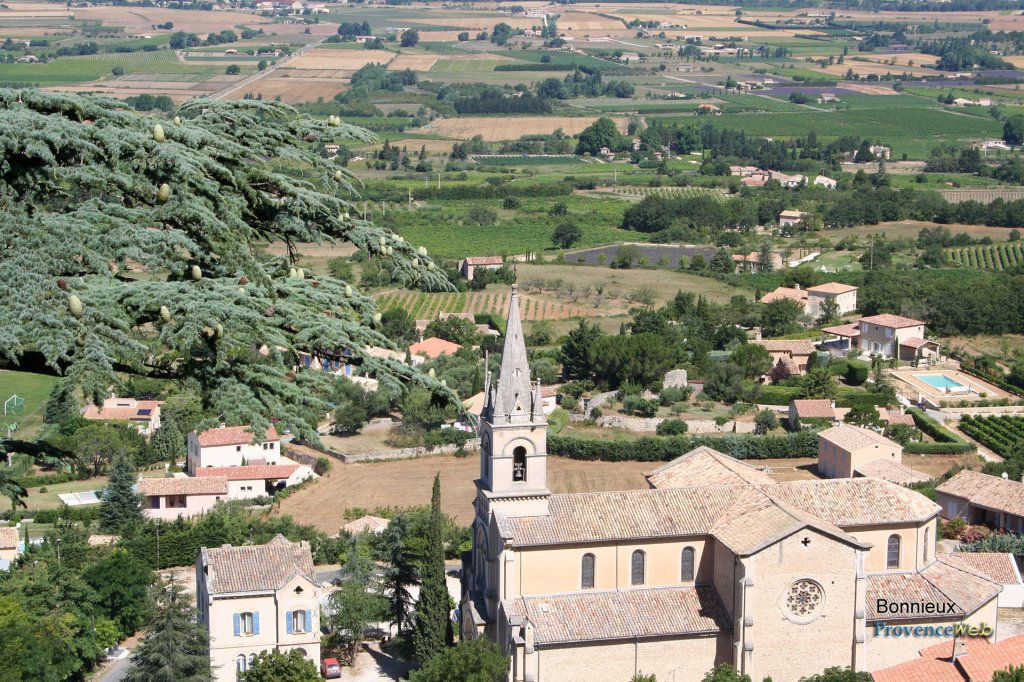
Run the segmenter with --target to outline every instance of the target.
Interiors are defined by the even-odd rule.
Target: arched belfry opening
[[[513,482],[525,482],[527,479],[527,449],[523,446],[517,446],[513,451]]]

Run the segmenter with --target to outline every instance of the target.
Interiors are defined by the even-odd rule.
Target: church
[[[659,682],[697,682],[715,665],[727,662],[756,681],[792,682],[835,665],[868,672],[916,658],[919,650],[952,637],[950,626],[961,624],[996,627],[999,585],[950,555],[936,555],[938,505],[918,493],[881,479],[867,478],[777,482],[761,470],[709,448],[697,448],[648,474],[650,489],[552,495],[547,484],[546,421],[539,382],[531,381],[516,289],[514,284],[498,380],[487,377],[480,421],[481,451],[471,554],[464,564],[460,630],[462,638],[489,637],[510,656],[509,682],[626,682],[636,673],[655,674]]]

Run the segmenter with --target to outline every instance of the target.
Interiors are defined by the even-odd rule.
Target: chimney
[[[220,428],[222,429],[226,427],[226,424],[223,422],[221,422],[218,428]]]
[[[801,285],[799,283],[795,283],[797,284],[794,284],[794,289],[798,291],[802,290],[801,289]]]
[[[952,658],[955,662],[957,658],[968,655],[967,642],[965,639],[955,639]]]

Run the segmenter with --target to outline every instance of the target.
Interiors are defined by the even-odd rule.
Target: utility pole
[[[438,178],[437,188],[440,189],[441,185],[441,176],[442,174],[440,172],[437,174]]]
[[[872,234],[870,238],[870,249],[869,266],[869,270],[873,272],[873,250],[874,234]]]

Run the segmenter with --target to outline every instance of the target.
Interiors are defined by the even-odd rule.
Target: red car
[[[321,672],[324,679],[340,678],[342,673],[340,664],[336,658],[326,658],[322,662]]]

